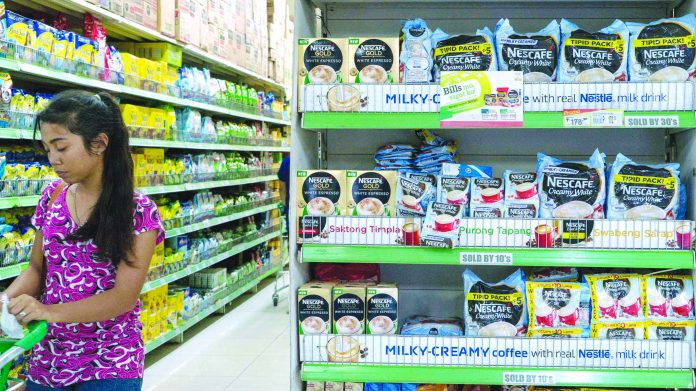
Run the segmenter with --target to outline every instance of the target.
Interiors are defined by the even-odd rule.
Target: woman
[[[48,322],[48,335],[34,349],[28,364],[28,391],[52,389],[75,390],[140,390],[142,385],[144,350],[139,319],[139,297],[156,244],[162,241],[164,233],[156,206],[149,198],[134,192],[133,167],[128,141],[128,134],[118,106],[112,97],[105,93],[94,94],[82,91],[66,91],[58,95],[37,118],[42,144],[54,169],[61,179],[47,186],[44,190],[32,220],[37,232],[28,267],[10,286],[5,293],[11,298],[9,309],[22,324],[41,319]]]

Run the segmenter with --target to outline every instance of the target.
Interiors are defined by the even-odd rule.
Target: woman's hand
[[[44,320],[51,323],[52,317],[50,306],[42,304],[34,297],[25,294],[15,298],[11,299],[8,308],[9,312],[15,316],[18,322],[25,325],[32,321],[39,320]]]

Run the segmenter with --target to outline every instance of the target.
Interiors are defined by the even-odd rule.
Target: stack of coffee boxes
[[[300,335],[319,335],[323,334],[354,335],[368,334],[373,335],[393,335],[397,333],[398,327],[398,288],[396,284],[364,282],[327,282],[313,281],[303,285],[297,290],[298,310],[298,331]]]
[[[527,172],[505,171],[504,175],[505,187],[505,199],[504,218],[535,218],[538,216],[539,204],[539,200],[537,188],[537,174],[534,172]]]

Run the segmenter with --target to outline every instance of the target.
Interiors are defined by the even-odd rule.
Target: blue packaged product
[[[522,336],[526,334],[528,320],[527,313],[525,283],[525,275],[522,270],[518,269],[502,281],[495,283],[485,282],[470,269],[466,269],[463,274],[464,288],[464,315],[466,331],[466,336],[477,337],[507,337]]]
[[[415,335],[426,336],[430,335],[447,336],[460,336],[464,335],[462,325],[462,319],[458,318],[439,318],[419,315],[407,318],[404,323],[401,330],[400,335]]]
[[[400,56],[400,66],[403,67],[403,78],[402,82],[408,84],[425,84],[432,81],[432,74],[433,60],[431,55],[432,49],[431,37],[432,33],[423,19],[413,19],[405,22],[402,29],[403,37],[404,37]]]
[[[433,58],[433,82],[440,83],[440,73],[450,71],[498,71],[497,59],[494,48],[494,38],[493,34],[488,27],[476,31],[474,35],[449,35],[438,29],[432,34]]]
[[[493,174],[491,173],[493,172],[492,167],[488,166],[483,166],[462,164],[444,163],[442,166],[441,174],[444,176],[459,177],[476,177],[491,178]]]
[[[539,199],[540,203],[539,216],[543,218],[580,219],[591,219],[604,218],[604,207],[606,194],[605,173],[605,155],[596,150],[587,161],[564,161],[539,153],[537,164],[537,175]]]
[[[630,32],[630,68],[629,75],[631,81],[683,81],[692,79],[696,71],[696,17],[693,13],[681,17],[661,19],[647,24],[630,22],[626,23]]]
[[[55,63],[52,59],[53,48],[55,44],[57,30],[54,28],[38,21],[34,21],[34,29],[36,33],[35,50],[35,61],[38,65],[54,67]]]
[[[496,26],[495,38],[496,42],[496,51],[499,69],[501,71],[523,71],[525,82],[547,82],[556,81],[560,35],[559,23],[555,20],[551,21],[547,26],[538,32],[517,34],[508,19],[501,19]]]
[[[383,383],[382,386],[382,391],[402,391],[401,384],[395,384],[387,383]]]
[[[617,19],[609,26],[596,32],[589,32],[580,28],[564,18],[561,22],[561,41],[558,80],[562,82],[577,82],[581,83],[596,82],[628,81],[628,53],[629,31],[625,23]]]
[[[679,163],[656,164],[652,165],[636,163],[619,152],[611,168],[608,180],[609,184],[607,193],[607,218],[614,219],[674,219],[678,215],[680,195],[680,167]]]
[[[97,59],[98,52],[98,43],[95,41],[77,34],[72,34],[71,36],[74,47],[73,58],[72,56],[75,73],[80,76],[96,78],[98,71],[97,66],[99,62]]]
[[[401,390],[404,391],[417,391],[418,384],[406,384],[406,383],[401,385]]]

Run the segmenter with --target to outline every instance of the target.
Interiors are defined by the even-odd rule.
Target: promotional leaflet
[[[440,109],[440,124],[441,128],[452,127],[523,127],[523,76],[521,72],[456,71],[454,72],[443,72],[441,76],[439,93],[441,98]]]

